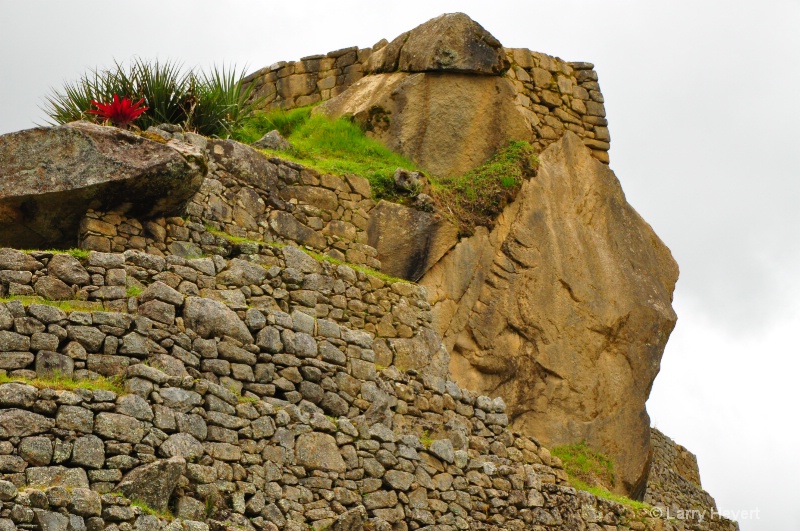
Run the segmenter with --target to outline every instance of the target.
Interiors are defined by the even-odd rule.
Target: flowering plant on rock
[[[121,100],[116,92],[113,96],[113,101],[109,103],[101,103],[94,100],[90,103],[98,108],[86,111],[91,114],[97,115],[119,127],[126,127],[133,121],[146,111],[149,107],[143,107],[144,97],[134,104],[130,98],[124,97]]]

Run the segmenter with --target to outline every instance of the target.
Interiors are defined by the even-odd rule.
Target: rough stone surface
[[[248,343],[253,343],[253,338],[246,326],[233,311],[220,302],[208,299],[196,297],[188,297],[184,304],[183,316],[188,325],[196,331],[203,338],[220,337],[227,335]]]
[[[576,136],[569,133],[542,154],[538,177],[525,183],[516,201],[502,213],[493,232],[478,231],[475,236],[463,241],[422,279],[434,307],[435,324],[452,353],[450,367],[456,381],[468,388],[504,397],[513,427],[537,436],[547,447],[585,439],[615,459],[622,492],[641,496],[650,458],[649,418],[644,407],[667,340],[676,320],[670,301],[679,270],[667,248],[626,201],[614,173],[594,159]]]
[[[85,211],[74,207],[110,209],[125,204],[130,212],[145,215],[163,215],[173,213],[196,192],[206,171],[200,157],[184,156],[174,149],[116,128],[99,126],[86,122],[75,122],[63,126],[25,130],[0,137],[0,223],[0,244],[23,248],[47,248],[73,245],[80,219]]]
[[[261,149],[266,149],[282,151],[288,150],[292,148],[292,146],[276,129],[265,134],[263,137],[252,144],[255,147]]]
[[[346,465],[339,452],[335,439],[331,436],[323,433],[314,432],[301,435],[298,439],[296,445],[295,452],[298,463],[315,470],[328,470],[336,472],[344,472],[346,469]]]
[[[398,37],[390,44],[378,51],[370,61],[367,68],[374,71],[391,72],[396,70],[412,72],[440,71],[492,75],[499,74],[508,68],[509,64],[501,43],[481,26],[464,13],[450,13],[434,18]]]
[[[421,211],[388,201],[382,201],[372,210],[367,233],[369,244],[377,249],[379,259],[383,263],[383,272],[390,275],[415,281],[419,280],[429,268],[433,266],[444,254],[458,242],[458,228],[438,215]]]
[[[173,491],[177,485],[180,478],[186,469],[186,461],[181,457],[173,457],[165,460],[160,460],[137,468],[131,471],[118,485],[119,490],[131,498],[143,501],[154,509],[162,511],[166,509]]]

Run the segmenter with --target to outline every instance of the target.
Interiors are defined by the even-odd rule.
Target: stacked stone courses
[[[268,221],[275,211],[296,215],[310,203],[280,195],[305,175],[307,188],[338,192],[339,202],[370,196],[363,180],[345,179],[350,191],[302,167],[267,158],[241,145],[165,133],[171,142],[204,143],[210,175],[180,217],[139,220],[117,212],[89,212],[81,227],[83,246],[118,249],[124,252],[90,251],[83,261],[66,254],[0,249],[0,296],[35,296],[64,300],[60,307],[27,299],[0,302],[0,371],[20,381],[0,385],[0,530],[13,529],[156,529],[443,529],[735,529],[728,521],[698,522],[694,527],[655,518],[569,487],[561,463],[533,438],[509,431],[504,402],[459,388],[449,377],[447,352],[432,328],[426,288],[324,260],[292,244],[291,233],[281,236]],[[34,383],[55,376],[74,379],[121,378],[124,392],[85,389],[61,390]],[[265,202],[252,227],[236,211],[248,196]],[[325,240],[330,255],[341,240],[346,254],[352,249],[346,237]],[[250,239],[230,241],[222,232]]]
[[[293,243],[304,245],[337,259],[380,270],[376,249],[366,244],[369,213],[376,204],[371,197],[371,187],[366,179],[351,174],[346,177],[323,174],[297,164],[276,158],[268,159],[254,149],[236,142],[210,139],[191,133],[173,133],[153,127],[150,132],[170,141],[195,147],[203,154],[203,163],[208,166],[208,172],[201,187],[185,208],[185,216],[144,220],[130,218],[119,212],[89,212],[80,225],[80,244],[82,248],[104,252],[137,249],[158,255],[173,254],[198,256],[204,252],[227,254],[230,242],[208,230],[219,231],[234,237],[272,243]]]
[[[518,104],[523,107],[532,126],[535,144],[540,152],[562,136],[566,130],[574,131],[591,150],[595,157],[604,162],[609,162],[610,137],[603,98],[593,64],[586,62],[567,62],[552,56],[522,48],[504,48],[506,56],[511,66],[503,75],[513,81],[518,93]],[[370,48],[347,48],[290,62],[282,61],[252,73],[244,81],[253,85],[253,98],[265,109],[291,109],[326,101],[340,94],[359,79],[372,73],[367,65],[369,57],[387,44],[385,40]]]

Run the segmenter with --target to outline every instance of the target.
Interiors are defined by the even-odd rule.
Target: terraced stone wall
[[[131,218],[120,212],[88,212],[80,226],[79,247],[102,252],[121,252],[127,249],[139,249],[155,255],[177,254],[183,256],[199,256],[204,253],[226,255],[231,247],[230,241],[212,232],[219,231],[238,238],[271,243],[297,243],[324,253],[333,258],[379,270],[381,265],[376,258],[378,252],[367,244],[366,230],[370,212],[375,205],[371,197],[371,187],[366,179],[352,175],[345,178],[318,173],[311,169],[276,158],[268,158],[258,151],[233,141],[214,140],[190,133],[172,133],[159,129],[153,129],[164,141],[185,142],[200,148],[207,158],[203,162],[209,166],[209,172],[200,189],[186,206],[184,217],[161,218],[142,220]]]

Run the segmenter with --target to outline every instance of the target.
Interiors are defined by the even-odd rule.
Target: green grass
[[[477,226],[486,226],[491,228],[495,219],[507,204],[514,200],[524,180],[534,175],[538,160],[531,145],[524,141],[513,141],[496,153],[484,164],[461,176],[443,178],[431,177],[432,194],[440,210],[450,217],[453,222],[458,225],[461,235],[471,235]]]
[[[61,300],[57,301],[43,298],[38,296],[32,296],[14,295],[0,298],[0,303],[15,301],[19,301],[25,306],[32,304],[40,304],[58,308],[67,313],[75,311],[85,311],[89,312],[96,311],[104,311],[105,308],[101,302],[95,302],[75,300]]]
[[[131,499],[131,506],[140,508],[145,514],[155,516],[160,519],[171,521],[175,518],[173,514],[168,510],[159,511],[151,507],[146,503],[140,500],[135,499]]]
[[[130,298],[131,297],[137,297],[141,294],[143,290],[141,287],[137,286],[129,286],[126,290],[126,296]]]
[[[613,461],[603,454],[589,447],[585,441],[577,443],[555,447],[550,450],[552,455],[557,457],[561,460],[570,483],[576,489],[586,491],[598,497],[610,500],[627,506],[635,510],[649,508],[649,505],[611,492],[616,483]]]
[[[29,249],[22,250],[22,252],[29,254],[35,252],[39,252],[57,254],[68,254],[80,260],[88,259],[90,251],[88,250],[76,248],[72,248],[68,249],[49,249],[45,250]]]
[[[0,374],[0,384],[15,382],[19,382],[28,384],[40,389],[44,389],[67,390],[71,391],[76,389],[103,390],[111,391],[118,394],[124,394],[123,381],[123,377],[115,377],[107,378],[102,376],[95,379],[75,379],[60,375],[56,375],[51,378],[38,378],[32,379],[14,376],[9,376],[5,374]]]
[[[276,156],[299,163],[323,173],[339,175],[354,174],[367,178],[371,183],[374,198],[389,198],[397,195],[393,179],[396,168],[415,170],[415,165],[408,159],[390,150],[378,141],[370,138],[355,124],[345,118],[332,119],[320,114],[312,115],[310,106],[286,111],[280,110],[267,113],[256,113],[254,117],[245,120],[243,126],[232,133],[232,138],[247,143],[252,143],[271,130],[276,129],[294,146],[290,151],[265,151]]]

